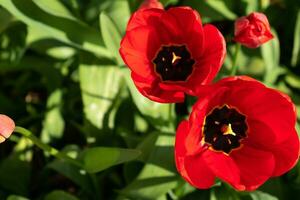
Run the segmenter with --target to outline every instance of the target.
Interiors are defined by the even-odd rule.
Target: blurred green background
[[[208,200],[277,200],[297,199],[300,195],[300,165],[281,177],[271,179],[255,192],[236,192],[225,184],[218,182],[210,190],[197,190],[183,181],[176,171],[173,156],[174,137],[177,124],[182,118],[186,118],[195,98],[188,98],[184,104],[171,105],[154,103],[145,98],[138,93],[131,80],[129,71],[125,66],[118,53],[119,45],[130,16],[140,5],[141,0],[0,0],[0,112],[8,115],[14,119],[17,125],[28,128],[44,142],[83,162],[84,170],[66,161],[54,158],[34,145],[27,139],[15,133],[6,143],[0,145],[0,199],[19,200],[34,199],[57,200],[106,200],[110,199],[173,200],[179,199],[186,200],[199,199]],[[262,11],[268,16],[275,38],[258,49],[243,48],[237,62],[239,66],[238,74],[250,75],[262,81],[269,86],[276,88],[290,95],[298,108],[298,123],[300,118],[300,0],[161,0],[165,7],[187,5],[199,11],[204,23],[211,23],[217,26],[227,40],[227,57],[218,79],[229,74],[234,46],[232,39],[234,19],[254,11]]]

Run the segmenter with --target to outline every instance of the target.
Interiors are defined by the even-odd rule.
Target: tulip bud
[[[7,116],[5,115],[0,114],[0,143],[4,142],[7,138],[9,138],[12,133],[13,132],[15,128],[15,124],[13,120]]]
[[[235,34],[234,41],[235,41],[249,48],[256,48],[263,44],[264,43],[270,40],[274,37],[271,32],[269,23],[267,17],[262,13],[254,12],[250,14],[250,15],[239,18],[235,21],[235,31],[234,36]]]

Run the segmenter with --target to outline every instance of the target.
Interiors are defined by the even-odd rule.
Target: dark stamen
[[[206,117],[203,130],[204,136],[204,142],[208,144],[213,150],[217,151],[221,151],[228,154],[234,149],[239,149],[241,140],[247,136],[246,133],[248,128],[246,122],[246,117],[240,113],[234,108],[231,108],[227,105],[225,105],[220,108],[216,108],[208,115]]]
[[[191,57],[191,55],[184,44],[180,46],[163,46],[159,51],[153,62],[155,66],[155,70],[159,75],[163,81],[186,81],[193,70],[193,66],[195,62]]]

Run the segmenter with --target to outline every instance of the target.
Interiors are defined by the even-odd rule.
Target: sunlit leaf
[[[153,133],[154,137],[150,136],[146,138],[144,142],[138,147],[143,153],[141,157],[142,160],[147,163],[142,170],[136,179],[124,189],[120,192],[124,195],[132,198],[139,199],[154,199],[163,195],[167,193],[171,189],[175,187],[178,183],[178,178],[176,174],[173,152],[174,136],[166,134],[154,134]]]
[[[48,112],[47,112],[43,123],[43,127],[41,135],[41,139],[45,142],[48,143],[51,139],[56,138],[56,139],[61,138],[63,133],[65,124],[62,115],[61,110],[63,105],[62,104],[62,91],[58,89],[53,92],[49,97],[47,102],[47,106]]]
[[[30,199],[20,196],[15,195],[11,195],[6,199],[9,200],[28,200]]]
[[[291,62],[292,66],[296,67],[297,63],[299,63],[300,59],[300,8],[298,11],[296,22],[294,34],[294,38],[292,58]]]
[[[125,33],[125,30],[129,19],[131,14],[130,11],[129,4],[127,0],[115,0],[113,1],[109,0],[110,4],[109,4],[108,8],[105,9],[105,13],[110,17],[118,29],[121,34]]]
[[[86,116],[90,123],[94,125],[95,127],[102,128],[104,124],[104,116],[112,109],[111,106],[112,106],[120,88],[120,75],[119,68],[110,63],[106,64],[105,61],[100,61],[95,58],[91,57],[87,57],[83,56],[81,64],[79,68],[79,73],[80,85],[82,92],[82,96],[84,107],[84,112]]]
[[[274,38],[261,46],[262,56],[264,60],[266,69],[265,71],[264,82],[268,84],[272,84],[276,79],[278,75],[279,74],[274,72],[278,72],[280,55],[280,50],[278,37],[274,30],[272,30],[273,35],[274,33]]]
[[[121,36],[111,19],[103,12],[102,14],[101,12],[99,19],[100,23],[100,27],[101,31],[105,46],[110,50],[112,55],[116,58],[118,64],[122,64],[123,62],[120,56],[119,51],[121,39]]]
[[[28,1],[24,4],[23,0],[0,0],[0,4],[5,8],[13,15],[17,18],[25,23],[29,26],[30,37],[28,38],[28,42],[30,43],[38,39],[45,38],[53,38],[71,45],[76,47],[82,49],[92,52],[99,56],[104,56],[109,57],[110,55],[104,47],[100,34],[94,29],[78,21],[73,20],[50,13],[43,10],[32,1]]]

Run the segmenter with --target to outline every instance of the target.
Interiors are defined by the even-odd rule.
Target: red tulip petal
[[[205,162],[202,157],[201,154],[200,155],[190,156],[186,157],[184,160],[184,167],[182,171],[184,173],[181,173],[185,180],[195,187],[199,189],[207,189],[211,187],[214,184],[215,180],[215,176],[211,169],[205,164]]]
[[[161,16],[165,11],[161,9],[160,9],[150,8],[152,9],[147,9],[139,10],[132,15],[128,23],[126,31],[129,31],[134,29],[138,27],[149,26],[158,27],[156,26],[160,25],[160,20]]]
[[[129,66],[132,71],[141,76],[146,78],[150,76],[155,76],[154,71],[154,67],[151,60],[152,60],[157,50],[159,49],[160,45],[159,41],[157,40],[156,33],[153,29],[146,27],[140,27],[142,28],[137,28],[131,31],[127,32],[121,43],[120,53],[125,63]]]
[[[264,25],[269,27],[270,25],[268,20],[266,16],[267,15],[265,15],[262,13],[256,12],[254,12],[249,15],[250,20],[257,21],[259,21],[263,23]]]
[[[203,159],[212,171],[216,176],[217,177],[230,184],[236,189],[239,190],[244,190],[245,188],[244,186],[240,184],[240,171],[238,167],[232,158],[224,154],[219,152],[215,152],[211,150],[208,150],[203,153]]]
[[[187,120],[183,120],[179,125],[176,132],[175,149],[176,156],[175,157],[179,156],[180,157],[185,156],[187,151],[186,148],[185,142],[184,142],[190,130],[189,128],[189,124]]]
[[[190,78],[189,83],[194,86],[197,87],[201,85],[202,84],[206,84],[212,81],[220,69],[224,61],[225,56],[226,52],[226,46],[224,38],[220,32],[219,33],[218,29],[211,25],[205,25],[203,29],[204,37],[204,51],[201,57],[198,61],[197,66],[197,67]],[[201,84],[198,83],[200,82]]]
[[[133,72],[131,75],[135,85],[141,94],[150,99],[151,100],[162,103],[171,103],[180,102],[184,101],[184,97],[185,97],[184,93],[181,91],[167,91],[162,89],[159,85],[159,81],[156,79],[146,79],[137,75]]]
[[[0,143],[5,141],[5,139],[9,138],[12,133],[13,132],[15,128],[15,124],[13,120],[7,116],[5,115],[0,114]]]
[[[215,176],[209,168],[205,164],[201,157],[201,153],[197,154],[194,156],[187,156],[190,146],[190,145],[185,142],[190,132],[189,125],[189,121],[182,121],[179,126],[176,133],[175,150],[175,156],[176,166],[178,170],[185,180],[189,182],[192,185],[198,188],[202,189],[211,187],[214,183]]]
[[[264,151],[244,145],[241,149],[231,152],[230,157],[232,157],[239,168],[240,172],[240,181],[241,185],[244,185],[246,190],[250,191],[256,189],[272,176],[274,170],[275,164],[274,155],[270,152]]]
[[[279,176],[285,173],[295,166],[299,158],[299,139],[297,134],[295,130],[292,134],[286,134],[291,135],[287,140],[282,142],[282,143],[272,147],[270,147],[270,151],[272,151],[274,155],[276,161],[275,170],[273,174],[273,176]]]
[[[201,19],[198,13],[194,10],[189,7],[174,7],[167,10],[166,15],[163,15],[163,19],[164,24],[172,24],[167,26],[170,27],[170,31],[174,34],[173,38],[176,38],[177,43],[184,43],[186,44],[194,59],[198,59],[201,55],[203,51],[203,29]]]
[[[232,105],[239,109],[246,116],[249,127],[249,140],[256,144],[255,139],[259,140],[263,137],[262,134],[269,135],[269,142],[279,143],[287,139],[291,135],[287,134],[283,135],[282,132],[293,132],[296,119],[295,109],[293,105],[290,100],[279,92],[275,90],[267,88],[259,83],[260,82],[256,83],[252,81],[245,81],[241,80],[236,82],[235,86],[230,86],[231,90],[230,89],[231,94],[228,97],[227,101]],[[223,85],[229,85],[234,83],[227,82],[222,82]],[[264,125],[260,129],[259,125],[263,123]],[[267,129],[273,131],[263,131]],[[284,118],[286,120],[281,120]]]
[[[235,33],[233,34],[237,35],[241,34],[241,32],[245,30],[245,29],[249,24],[249,20],[245,17],[240,17],[242,18],[238,18],[235,22],[234,27],[235,25],[235,30],[234,28]]]

